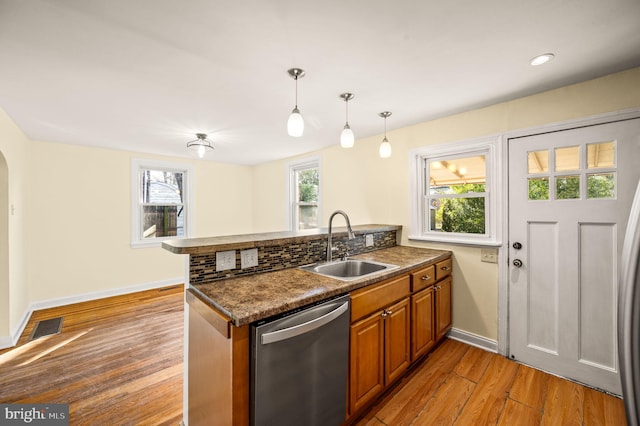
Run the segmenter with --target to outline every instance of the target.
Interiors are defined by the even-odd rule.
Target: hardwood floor
[[[69,403],[71,425],[178,425],[182,419],[183,339],[183,288],[179,286],[168,288],[34,312],[17,347],[0,352],[0,403]],[[446,340],[362,418],[355,423],[360,426],[403,425],[616,425],[626,425],[622,400],[519,364],[497,355],[451,340]],[[64,315],[62,333],[27,342],[36,321]]]
[[[623,400],[514,362],[504,357],[481,350],[453,340],[446,340],[420,365],[406,378],[395,387],[356,424],[360,426],[401,425],[502,425],[506,426],[547,425],[610,425],[621,426],[626,424]]]
[[[17,347],[0,352],[0,403],[69,403],[70,425],[179,425],[182,418],[183,338],[183,285],[39,311],[33,313]],[[29,337],[38,320],[64,316],[62,333],[27,342]]]

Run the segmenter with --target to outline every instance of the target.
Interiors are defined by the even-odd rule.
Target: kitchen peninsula
[[[190,425],[209,424],[214,417],[221,424],[249,424],[250,408],[250,324],[341,295],[351,294],[349,395],[344,389],[348,415],[353,417],[366,409],[387,386],[402,376],[409,366],[429,351],[451,326],[451,253],[447,251],[398,246],[400,226],[386,225],[362,225],[353,227],[355,239],[349,239],[346,228],[334,229],[333,242],[337,250],[336,256],[395,265],[390,269],[348,280],[338,279],[303,270],[298,266],[325,261],[327,229],[299,233],[287,232],[165,241],[162,247],[176,254],[189,254],[189,281],[186,292],[189,325],[185,343],[188,347],[188,416]],[[360,354],[386,344],[401,348],[390,352],[386,360],[383,350],[374,362],[381,365],[362,365]],[[375,386],[370,386],[371,380],[358,381],[358,372],[375,375]],[[365,330],[380,328],[375,336],[361,332],[363,324],[369,324]],[[384,336],[385,323],[387,331],[386,342],[372,342],[372,337]],[[392,371],[385,371],[384,364],[397,366]]]

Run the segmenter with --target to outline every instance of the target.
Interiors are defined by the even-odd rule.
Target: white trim
[[[467,344],[490,352],[497,353],[498,343],[494,340],[489,339],[475,334],[458,329],[452,328],[447,335],[450,338]]]
[[[30,317],[35,311],[89,301],[133,293],[165,287],[183,284],[183,277],[169,279],[113,289],[92,292],[71,296],[32,302],[24,313],[19,323],[12,332],[11,336],[0,336],[0,349],[11,347],[16,345],[26,326]]]
[[[162,170],[183,172],[186,176],[186,181],[182,189],[187,193],[183,195],[183,205],[186,210],[184,228],[184,237],[177,238],[189,238],[193,233],[193,213],[194,207],[193,198],[194,177],[192,165],[187,163],[163,161],[138,158],[131,158],[131,173],[130,177],[131,185],[131,202],[130,206],[131,218],[131,248],[160,247],[163,240],[176,239],[176,236],[155,238],[149,241],[143,240],[138,237],[140,234],[140,192],[139,170],[143,168]]]
[[[501,138],[500,134],[496,134],[474,139],[421,147],[409,151],[409,165],[410,217],[409,240],[442,242],[456,244],[499,247],[502,243],[502,212],[500,208],[503,198],[502,190],[503,184],[502,170],[503,166],[500,162],[503,157]],[[490,165],[487,170],[488,215],[486,226],[487,234],[480,236],[475,236],[470,234],[448,233],[431,233],[424,235],[422,227],[423,220],[422,203],[424,191],[423,166],[424,157],[432,157],[462,155],[470,155],[479,151],[487,151],[487,161]]]
[[[503,214],[505,219],[503,222],[504,250],[500,250],[499,257],[498,298],[498,353],[506,356],[510,355],[509,334],[509,256],[509,223],[508,208],[509,204],[508,193],[509,172],[508,167],[508,146],[509,140],[533,135],[566,130],[589,126],[640,118],[640,107],[625,110],[589,116],[581,118],[546,124],[502,133],[502,137],[504,170],[502,170],[504,199]]]
[[[312,157],[307,157],[287,162],[285,165],[286,181],[286,197],[285,220],[285,228],[292,231],[297,231],[297,227],[295,223],[293,223],[294,218],[292,213],[294,200],[295,196],[293,182],[294,170],[304,168],[304,166],[317,166],[318,170],[318,224],[322,223],[322,160],[322,156],[314,156]]]

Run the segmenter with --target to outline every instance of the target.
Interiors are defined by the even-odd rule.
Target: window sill
[[[408,235],[408,241],[432,242],[439,243],[469,246],[490,247],[502,247],[502,242],[491,239],[487,237],[481,238],[472,238],[464,236],[447,235],[439,236],[435,235],[431,236],[417,235]]]

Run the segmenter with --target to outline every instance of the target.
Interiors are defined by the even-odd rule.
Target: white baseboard
[[[497,341],[493,340],[471,333],[459,329],[453,328],[448,332],[448,337],[454,340],[456,340],[470,345],[490,352],[497,353],[498,345]]]
[[[24,313],[18,325],[15,327],[10,336],[0,336],[0,349],[3,349],[15,346],[33,312],[39,310],[51,308],[116,296],[170,286],[184,283],[184,277],[179,277],[158,281],[152,282],[126,287],[92,292],[76,295],[40,301],[32,302]]]

